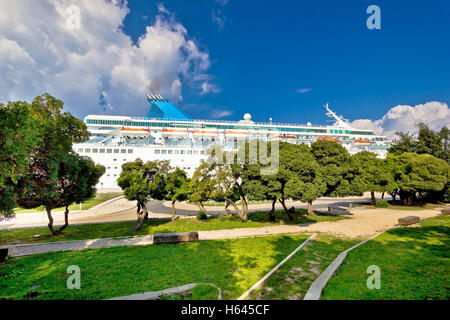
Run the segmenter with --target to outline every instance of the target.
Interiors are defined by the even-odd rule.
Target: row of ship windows
[[[131,154],[133,153],[133,149],[116,149],[96,148],[79,148],[76,150],[80,153],[105,153],[110,154],[114,153],[116,154],[120,153],[124,154],[126,153]],[[168,149],[170,150],[162,149],[164,150],[156,149],[154,154],[181,154],[194,155],[203,154],[206,152],[203,150],[181,150],[177,149],[173,150]]]
[[[159,149],[155,149],[155,154],[183,154],[192,155],[192,154],[196,155],[200,154],[204,154],[206,152],[203,150],[177,150],[179,149],[171,150],[170,149],[168,150],[164,149],[160,150]]]
[[[103,125],[112,125],[144,127],[165,127],[200,128],[219,129],[223,129],[254,130],[267,130],[278,131],[301,132],[321,133],[325,133],[328,131],[325,129],[318,129],[296,128],[274,127],[260,127],[246,126],[224,125],[210,125],[198,124],[200,125],[186,124],[178,125],[175,123],[144,122],[133,121],[129,121],[125,122],[122,120],[110,120],[90,119],[86,119],[86,124]]]
[[[80,148],[78,149],[77,149],[79,153],[102,153],[106,153],[110,154],[112,153],[119,154],[117,153],[127,154],[125,153],[131,154],[133,153],[133,149],[114,149],[96,148],[88,148],[82,149],[84,148]]]

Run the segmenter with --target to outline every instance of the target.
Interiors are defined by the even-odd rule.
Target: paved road
[[[136,220],[136,204],[121,197],[118,199],[113,199],[87,210],[79,211],[71,211],[69,218],[70,225],[82,224],[101,223]],[[46,227],[48,223],[47,213],[43,212],[37,212],[35,213],[28,213],[16,214],[16,217],[8,221],[0,221],[0,230],[36,227]],[[354,197],[334,199],[326,198],[322,198],[315,201],[313,205],[313,209],[318,210],[327,210],[329,204],[337,204],[347,202],[366,202],[370,200],[369,194],[366,194],[362,197]],[[147,203],[151,218],[166,218],[171,216],[170,202],[152,200]],[[197,206],[184,203],[177,203],[177,215],[183,218],[196,216],[198,210]],[[248,206],[250,212],[271,210],[271,203],[264,204],[256,204]],[[212,206],[207,208],[207,213],[213,215],[220,215],[225,214],[223,206]],[[64,224],[64,212],[53,212],[54,222],[56,226]],[[306,208],[306,204],[299,202],[287,202],[288,207],[294,206],[297,208]],[[276,209],[282,209],[281,205],[277,202]]]

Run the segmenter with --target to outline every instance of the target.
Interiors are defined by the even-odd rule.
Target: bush
[[[206,213],[202,212],[203,211],[198,211],[197,215],[197,219],[200,220],[207,220],[207,216]]]
[[[380,208],[385,208],[389,206],[389,204],[387,200],[383,199],[381,200],[376,201],[375,206],[375,207]]]

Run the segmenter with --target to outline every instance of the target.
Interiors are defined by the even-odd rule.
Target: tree
[[[49,227],[53,234],[55,233],[51,211],[58,206],[59,200],[62,192],[58,174],[60,165],[65,161],[68,155],[72,150],[72,144],[82,142],[88,139],[89,135],[84,123],[67,112],[61,113],[63,109],[63,102],[55,98],[48,94],[44,94],[35,98],[31,105],[31,116],[37,124],[39,138],[39,143],[31,152],[26,174],[18,182],[16,188],[18,195],[18,204],[24,208],[35,208],[39,206],[44,205],[46,209],[49,221]]]
[[[376,157],[376,154],[366,151],[362,151],[352,156],[352,167],[357,168],[358,180],[361,185],[362,185],[363,191],[369,191],[371,194],[371,204],[375,205],[375,192],[391,192],[395,187],[392,174],[387,166],[385,161]]]
[[[395,173],[394,177],[399,189],[399,195],[404,205],[412,205],[418,194],[420,195],[426,192],[443,190],[448,182],[450,166],[443,160],[427,154],[404,153],[403,155],[397,156],[390,155],[389,161],[395,165]]]
[[[140,229],[144,221],[148,219],[148,215],[147,202],[151,199],[160,200],[164,200],[166,193],[165,189],[164,178],[171,170],[168,160],[160,161],[149,161],[144,164],[142,160],[138,158],[133,162],[126,163],[122,165],[122,171],[117,182],[124,192],[124,195],[126,199],[137,202],[137,222],[133,229],[135,231]]]
[[[62,189],[58,203],[59,206],[65,207],[65,223],[58,231],[58,233],[62,232],[69,224],[68,216],[69,214],[69,206],[74,203],[81,203],[95,196],[96,191],[95,187],[99,181],[100,177],[105,173],[105,167],[101,165],[96,165],[89,157],[83,157],[73,154],[69,154],[66,160],[60,164],[58,176],[58,183]]]
[[[316,216],[312,208],[312,202],[323,195],[327,191],[327,186],[322,176],[322,171],[320,166],[307,146],[304,145],[299,147],[295,159],[289,164],[292,175],[285,187],[287,196],[294,200],[299,200],[303,202],[307,202],[307,211],[309,215]]]
[[[40,137],[38,134],[38,123],[32,118],[31,106],[25,102],[10,102],[6,105],[0,103],[0,216],[10,216],[13,212],[13,210],[17,203],[18,198],[16,192],[16,186],[20,179],[25,176],[31,159],[30,155],[40,142]]]
[[[414,136],[408,133],[396,132],[397,137],[388,152],[395,155],[400,155],[403,153],[429,154],[444,160],[449,164],[450,158],[450,149],[449,145],[450,137],[450,131],[447,126],[443,126],[440,131],[433,131],[426,123],[419,123],[417,126],[419,130],[417,136]]]
[[[312,152],[317,162],[321,167],[322,177],[327,186],[324,196],[333,197],[355,196],[359,196],[363,194],[364,186],[360,183],[360,179],[358,176],[358,169],[352,166],[350,160],[350,155],[344,147],[338,143],[333,141],[319,140],[311,144]]]
[[[175,205],[177,201],[183,201],[187,200],[189,185],[189,180],[185,171],[175,167],[175,170],[168,173],[165,178],[165,198],[171,202],[172,211],[172,215],[171,220],[175,220],[176,212]]]
[[[214,190],[214,184],[213,177],[211,173],[209,164],[207,162],[203,162],[197,168],[192,177],[188,187],[188,197],[190,201],[197,204],[201,212],[206,213],[206,209],[203,204],[204,202],[209,200],[213,194]]]

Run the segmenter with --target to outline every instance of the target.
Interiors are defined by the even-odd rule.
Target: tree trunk
[[[284,210],[288,216],[289,220],[293,220],[293,218],[286,206],[285,204],[285,200],[283,196],[280,200],[279,198],[279,201],[282,205]]]
[[[226,211],[228,215],[232,216],[233,214],[231,210],[229,208],[230,204],[231,204],[229,200],[226,199],[225,202],[225,206],[224,210]]]
[[[233,200],[227,199],[228,203],[231,204],[239,216],[241,221],[244,222],[246,221],[242,221],[243,212],[242,211],[242,207],[241,210],[238,206]]]
[[[272,207],[270,211],[269,212],[269,221],[275,221],[275,215],[274,217],[275,208],[276,200],[278,199],[274,199],[273,201],[272,199]]]
[[[197,202],[197,206],[198,206],[200,211],[204,213],[206,213],[206,210],[202,202]]]
[[[314,212],[312,208],[312,201],[308,201],[307,207],[307,211],[308,215],[315,216],[317,216]]]
[[[65,216],[65,224],[57,231],[60,233],[68,227],[69,223],[68,218],[69,212],[68,205],[66,205],[64,214]]]
[[[238,189],[240,197],[241,204],[241,208],[240,217],[241,222],[246,222],[248,219],[248,204],[246,200],[245,196],[242,190],[241,186],[238,185]]]
[[[393,204],[395,205],[396,204],[396,200],[397,192],[396,191],[392,191],[391,193],[390,191],[390,194],[393,200]]]
[[[375,200],[375,195],[373,191],[371,191],[371,205],[375,205],[376,199]]]
[[[382,195],[381,199],[384,199],[385,192],[382,192]]]
[[[53,236],[58,234],[57,230],[55,230],[53,224],[54,220],[52,216],[51,211],[53,208],[46,206],[46,210],[49,222],[48,226]]]
[[[140,204],[139,206],[138,204],[137,215],[137,222],[135,226],[133,226],[132,230],[135,231],[140,230],[146,217],[148,217],[148,212],[145,204]]]
[[[175,219],[176,214],[175,203],[177,201],[172,201],[171,205],[172,209],[172,214],[171,221],[174,221]]]
[[[46,206],[46,210],[49,221],[49,222],[48,226],[52,234],[53,235],[57,235],[61,233],[68,225],[68,215],[69,213],[68,206],[66,206],[65,213],[65,224],[62,226],[57,230],[54,227],[54,220],[51,212],[53,208],[54,207]]]

